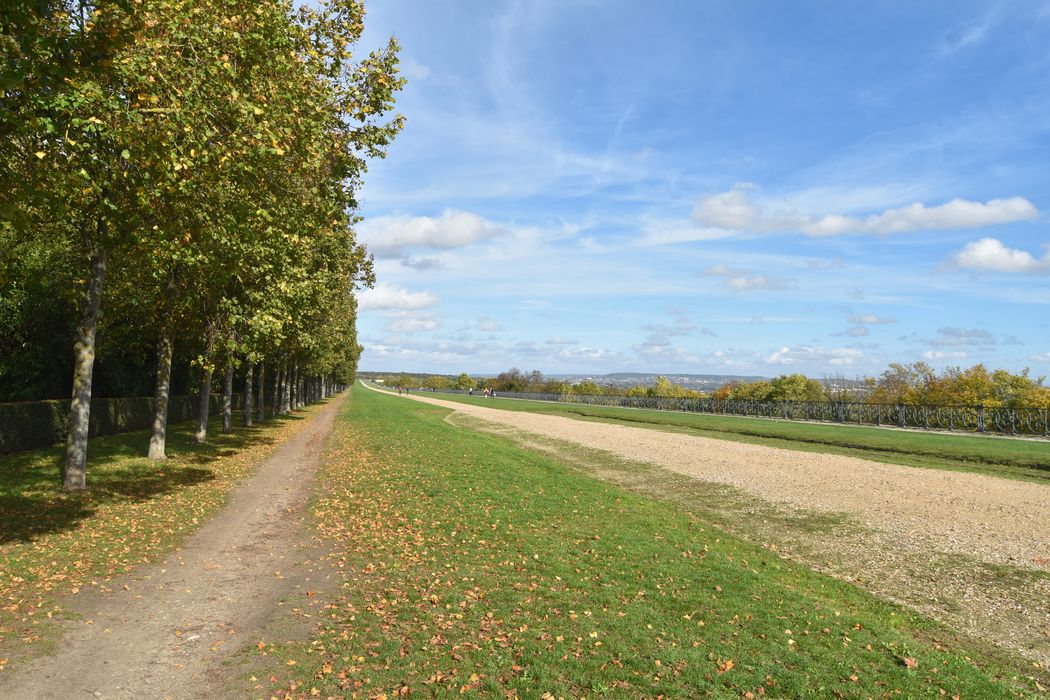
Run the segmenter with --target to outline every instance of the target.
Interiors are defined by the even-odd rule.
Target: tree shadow
[[[143,502],[216,479],[217,460],[234,455],[246,447],[273,444],[277,442],[268,429],[274,421],[247,428],[238,425],[230,433],[221,433],[219,422],[209,425],[208,441],[202,444],[195,443],[192,423],[182,423],[169,427],[167,443],[168,460],[156,463],[145,458],[149,437],[148,430],[91,438],[88,450],[88,489],[81,493],[64,492],[61,487],[61,468],[64,458],[64,447],[60,445],[0,457],[0,545],[15,542],[27,542],[42,535],[72,530],[104,504],[119,502]],[[303,419],[283,416],[278,421]]]

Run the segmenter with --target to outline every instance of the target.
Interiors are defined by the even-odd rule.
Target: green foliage
[[[734,399],[739,399],[765,401],[771,398],[774,390],[773,385],[767,381],[758,381],[756,382],[740,384],[733,388],[729,398]]]
[[[805,375],[796,373],[791,375],[781,375],[770,382],[772,389],[768,397],[773,400],[802,401],[811,401],[815,402],[826,401],[827,397],[822,383],[816,380],[807,378]]]
[[[429,375],[423,380],[422,387],[430,389],[445,389],[450,388],[451,384],[449,380],[445,377],[440,375]]]
[[[913,364],[894,363],[877,379],[869,380],[870,391],[865,399],[872,403],[903,404],[921,404],[941,406],[956,405],[972,405],[1050,408],[1050,389],[1044,386],[1044,378],[1033,379],[1027,368],[1017,375],[1001,369],[989,372],[982,363],[964,370],[958,367],[948,368],[939,373],[926,363],[918,362]]]
[[[476,381],[470,377],[466,372],[459,374],[456,379],[453,388],[460,390],[469,390],[477,387]]]
[[[353,52],[363,30],[364,6],[356,0],[330,0],[299,9],[283,0],[112,2],[100,0],[15,0],[0,10],[0,324],[0,398],[29,399],[69,394],[69,341],[91,276],[102,291],[99,351],[89,347],[86,358],[113,348],[102,384],[137,390],[154,374],[148,366],[159,335],[176,338],[176,357],[201,369],[266,361],[271,368],[298,367],[301,377],[325,377],[344,384],[353,381],[361,348],[356,335],[357,290],[374,283],[371,257],[356,240],[357,196],[369,158],[382,157],[404,121],[390,110],[405,81],[399,77],[397,40],[365,56]],[[108,260],[104,283],[100,267],[91,260]]]

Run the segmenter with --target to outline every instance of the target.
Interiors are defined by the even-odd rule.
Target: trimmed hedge
[[[70,400],[48,400],[34,402],[0,403],[0,454],[44,447],[65,441],[68,432]],[[125,398],[98,398],[91,401],[89,432],[90,437],[147,429],[152,425],[152,397],[129,397]],[[194,419],[197,414],[197,398],[190,396],[174,396],[169,399],[168,423],[172,424]],[[211,416],[221,412],[221,395],[211,395]],[[240,408],[241,396],[236,392],[233,397],[235,410]]]

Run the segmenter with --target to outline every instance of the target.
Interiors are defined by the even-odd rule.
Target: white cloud
[[[545,340],[545,344],[558,346],[573,345],[577,344],[577,340],[568,339],[558,336]]]
[[[734,236],[734,230],[709,226],[698,226],[688,220],[673,219],[671,220],[651,220],[643,223],[643,234],[638,240],[639,244],[645,246],[654,246],[724,239]]]
[[[448,249],[459,248],[480,241],[511,234],[510,228],[487,220],[473,213],[448,209],[438,217],[419,216],[415,217],[395,216],[378,217],[366,220],[360,227],[360,239],[372,252],[381,257],[406,257],[406,248],[417,247],[436,249]]]
[[[772,290],[785,290],[798,288],[795,279],[761,275],[752,275],[750,270],[734,268],[721,265],[706,268],[705,273],[712,276],[723,277],[725,286],[737,291]]]
[[[416,312],[408,311],[402,311],[396,313],[388,323],[383,327],[387,332],[396,333],[404,333],[411,334],[422,331],[431,331],[437,329],[441,323],[433,316],[429,314],[420,314]]]
[[[1050,351],[1045,353],[1037,354],[1029,356],[1029,359],[1036,362],[1045,362],[1050,363]]]
[[[964,351],[941,351],[931,350],[922,353],[922,357],[927,360],[952,359],[962,359],[967,357],[967,353]]]
[[[870,335],[870,330],[865,326],[854,326],[847,329],[846,334],[851,337],[862,337]]]
[[[787,278],[773,277],[769,277],[761,275],[752,276],[734,277],[726,279],[726,284],[729,288],[742,291],[763,290],[780,290],[797,289],[797,284],[795,280]]]
[[[728,267],[723,265],[717,265],[705,269],[705,274],[713,276],[721,276],[734,277],[747,275],[750,271],[745,269]]]
[[[405,310],[426,308],[437,303],[439,297],[429,292],[412,292],[404,288],[380,283],[373,288],[365,290],[361,295],[359,301],[359,307],[360,311],[399,309]]]
[[[493,332],[502,331],[503,327],[498,324],[494,319],[486,316],[483,316],[478,319],[477,324],[478,329],[483,332]]]
[[[981,346],[988,347],[995,346],[997,341],[994,335],[987,330],[956,327],[943,327],[937,330],[937,335],[928,341],[930,345],[937,347]]]
[[[410,56],[402,56],[400,62],[400,71],[411,81],[422,81],[428,78],[431,73],[431,69],[427,66],[417,61]]]
[[[833,236],[851,233],[887,234],[913,231],[975,228],[1033,219],[1039,215],[1035,206],[1025,198],[1017,196],[1005,199],[992,199],[985,203],[956,198],[942,205],[930,206],[917,202],[904,207],[890,209],[863,217],[834,214],[813,215],[796,210],[782,211],[770,210],[750,198],[747,191],[753,186],[738,186],[731,191],[703,197],[693,211],[693,218],[700,225],[720,229],[761,233],[798,231],[814,237]]]
[[[1008,248],[998,239],[987,237],[968,244],[951,258],[951,262],[955,267],[977,270],[1000,272],[1016,272],[1029,273],[1050,271],[1050,252],[1046,253],[1041,259],[1037,259],[1027,251]]]
[[[849,323],[861,325],[888,324],[896,323],[896,319],[889,317],[881,317],[875,314],[869,313],[864,314],[850,314],[847,319]]]
[[[775,351],[765,358],[764,363],[772,365],[789,365],[801,363],[810,363],[814,365],[828,365],[838,367],[851,366],[865,357],[863,351],[855,348],[825,348],[817,346],[801,346],[794,348],[785,346]]]

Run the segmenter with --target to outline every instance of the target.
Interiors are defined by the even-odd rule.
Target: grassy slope
[[[639,425],[652,428],[799,450],[850,455],[890,463],[984,473],[1050,484],[1050,442],[1035,440],[1008,439],[999,437],[906,431],[872,427],[783,421],[764,419],[591,406],[520,400],[432,394],[437,398],[512,410]]]
[[[847,585],[785,562],[761,547],[747,544],[672,506],[600,482],[550,458],[520,449],[499,438],[456,428],[443,421],[447,410],[358,389],[331,442],[324,474],[325,491],[314,506],[319,537],[333,547],[331,556],[342,575],[343,587],[321,606],[327,611],[313,641],[259,645],[276,694],[371,697],[407,694],[430,696],[472,692],[491,697],[698,697],[864,698],[869,697],[1011,697],[1016,691],[995,681],[996,669],[975,667],[960,651],[931,641],[935,625]]]
[[[0,460],[0,652],[0,670],[7,661],[6,655],[18,656],[53,642],[54,630],[48,623],[53,614],[62,614],[58,598],[91,585],[104,585],[112,578],[160,555],[196,528],[203,519],[223,505],[228,491],[279,443],[300,427],[299,417],[286,417],[251,428],[238,427],[229,434],[221,434],[217,420],[209,428],[209,443],[196,445],[191,422],[169,426],[167,461],[159,465],[143,457],[149,439],[147,430],[90,439],[87,493],[71,494],[61,490],[59,468],[65,452],[61,446],[2,456]]]

